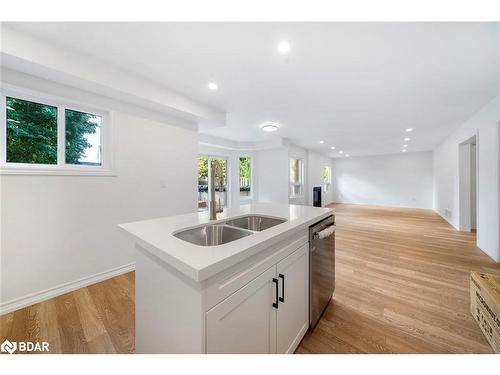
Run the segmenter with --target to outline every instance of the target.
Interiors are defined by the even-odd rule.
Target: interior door
[[[273,266],[248,284],[220,303],[206,313],[206,343],[207,353],[276,353],[276,308],[272,306],[276,298],[276,266]]]
[[[293,353],[307,330],[309,325],[309,281],[308,277],[309,257],[309,248],[307,243],[277,264],[277,272],[279,283],[279,303],[277,311],[277,353]]]

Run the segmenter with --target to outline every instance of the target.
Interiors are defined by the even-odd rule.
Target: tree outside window
[[[6,116],[7,120],[6,129],[7,163],[13,163],[44,164],[50,165],[57,164],[57,107],[42,104],[8,97],[6,99]]]
[[[251,196],[251,157],[239,157],[239,183],[240,197],[247,197]]]
[[[290,197],[294,198],[295,197],[299,197],[303,195],[303,160],[295,158],[290,158],[289,170],[290,180]]]
[[[331,183],[331,167],[327,166],[324,166],[323,171],[323,180],[324,190],[325,192],[329,191]]]
[[[6,162],[16,164],[63,165],[78,165],[101,166],[101,135],[102,117],[97,115],[68,109],[64,109],[65,116],[61,124],[58,123],[58,107],[6,96]],[[58,147],[64,147],[65,151],[64,160],[58,160]],[[58,139],[59,135],[58,130],[59,126],[64,129],[64,139]]]

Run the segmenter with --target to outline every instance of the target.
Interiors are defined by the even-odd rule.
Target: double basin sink
[[[214,224],[208,224],[198,227],[181,231],[174,234],[175,237],[199,246],[215,246],[227,243],[249,236],[256,232],[262,231],[282,223],[286,222],[286,219],[255,215],[248,215],[242,217],[226,220],[225,222]]]

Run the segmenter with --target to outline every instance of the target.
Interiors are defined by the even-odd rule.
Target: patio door
[[[211,160],[218,160],[222,165],[223,178],[222,179],[222,186],[219,186],[219,180],[216,180],[215,189],[215,198],[216,202],[224,207],[227,207],[228,197],[228,176],[227,169],[228,163],[227,159],[215,156],[198,156],[198,211],[208,210],[209,202],[211,199],[210,193],[211,189],[211,176],[212,172],[211,165]]]

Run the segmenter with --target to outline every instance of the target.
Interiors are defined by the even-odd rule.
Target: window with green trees
[[[6,149],[7,162],[12,163],[47,164],[57,164],[57,108],[53,106],[7,97],[6,102]]]
[[[98,115],[31,101],[7,96],[5,100],[6,118],[5,131],[6,138],[5,147],[6,162],[14,164],[65,165],[75,165],[102,166],[102,127],[103,117]],[[63,161],[58,159],[59,151],[64,149]],[[58,123],[58,112],[65,115],[60,119],[62,123]],[[62,128],[64,136],[57,129]]]
[[[251,196],[251,157],[239,157],[239,181],[240,197],[247,197]]]
[[[68,164],[101,165],[101,125],[102,117],[87,113],[66,109],[65,112],[65,157],[67,165]]]

